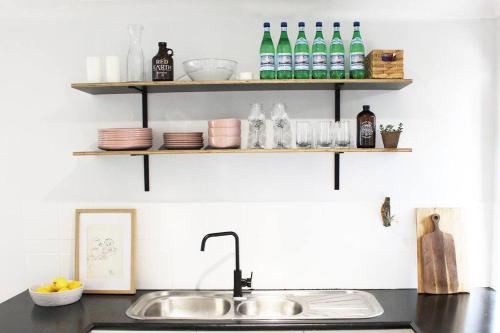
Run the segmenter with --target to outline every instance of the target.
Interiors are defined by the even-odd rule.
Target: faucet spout
[[[228,231],[224,232],[210,233],[204,236],[201,243],[201,251],[205,251],[206,241],[210,238],[214,237],[229,236],[233,236],[235,240],[235,260],[236,270],[240,270],[239,255],[239,238],[237,234],[235,232],[231,231]]]

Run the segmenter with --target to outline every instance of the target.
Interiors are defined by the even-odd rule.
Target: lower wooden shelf
[[[135,150],[113,151],[85,151],[73,152],[73,156],[102,156],[137,155],[143,156],[150,155],[172,155],[195,154],[231,154],[282,153],[391,153],[412,152],[412,148],[294,148],[292,149],[212,149],[190,150]]]

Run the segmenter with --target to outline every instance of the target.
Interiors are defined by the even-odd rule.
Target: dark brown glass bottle
[[[370,111],[370,105],[363,105],[363,111],[358,114],[357,119],[357,148],[375,148],[376,136],[376,118],[374,113]]]
[[[158,53],[152,59],[152,81],[172,81],[174,77],[174,71],[173,50],[168,48],[166,42],[159,42],[158,44],[159,48]]]

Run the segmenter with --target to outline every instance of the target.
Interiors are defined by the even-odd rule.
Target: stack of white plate
[[[203,146],[203,132],[169,132],[163,134],[164,142],[164,148],[171,149],[201,149]]]
[[[98,148],[105,150],[133,150],[148,149],[152,147],[152,128],[107,128],[107,129],[98,129]]]

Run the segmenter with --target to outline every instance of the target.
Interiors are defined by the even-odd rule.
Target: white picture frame
[[[135,275],[135,243],[136,209],[76,209],[75,214],[75,279],[81,281],[85,286],[84,293],[105,294],[136,294]]]

